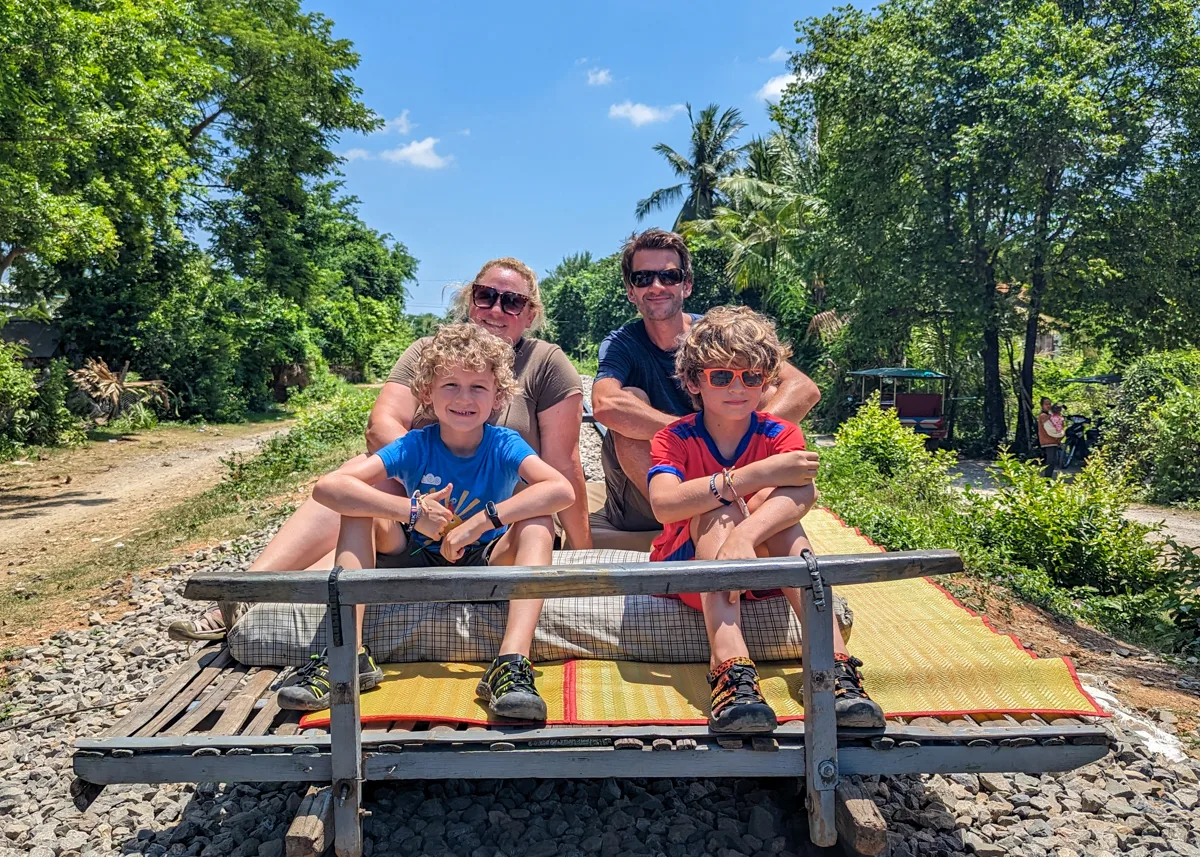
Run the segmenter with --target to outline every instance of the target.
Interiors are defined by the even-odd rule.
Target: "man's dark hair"
[[[679,234],[655,228],[651,228],[641,233],[631,235],[624,246],[621,259],[621,268],[624,281],[627,286],[632,286],[631,279],[633,271],[633,261],[635,253],[640,250],[674,250],[679,258],[679,264],[685,275],[685,282],[691,282],[693,275],[690,253],[684,240]]]

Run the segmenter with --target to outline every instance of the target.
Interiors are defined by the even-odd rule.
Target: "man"
[[[1061,450],[1061,443],[1065,432],[1057,427],[1052,420],[1051,407],[1051,399],[1043,396],[1040,401],[1041,411],[1037,419],[1038,440],[1044,463],[1043,475],[1047,478],[1052,478],[1059,466]]]
[[[636,306],[642,317],[607,335],[599,350],[599,368],[592,392],[594,418],[610,429],[604,441],[602,458],[607,494],[604,516],[614,529],[631,532],[661,530],[649,503],[647,476],[650,465],[650,441],[656,432],[695,410],[688,393],[674,377],[676,344],[699,316],[684,312],[683,304],[694,288],[691,256],[682,236],[656,228],[631,237],[623,249],[621,264],[627,299]],[[776,384],[764,390],[759,409],[798,424],[821,397],[812,380],[785,361]],[[817,471],[817,455],[809,452],[813,478]]]

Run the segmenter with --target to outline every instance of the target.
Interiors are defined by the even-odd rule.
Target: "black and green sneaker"
[[[488,702],[490,711],[502,717],[532,721],[545,721],[547,714],[546,704],[535,689],[532,664],[528,658],[520,654],[503,654],[495,659],[477,686],[477,696]]]
[[[297,671],[291,682],[278,691],[277,700],[281,709],[308,711],[322,710],[329,707],[331,686],[327,650],[323,650],[319,655],[312,655],[308,664]],[[364,691],[374,688],[383,678],[383,672],[375,663],[368,648],[364,646],[358,655],[359,690]]]
[[[834,705],[836,725],[839,730],[866,734],[882,733],[886,727],[884,715],[880,706],[868,696],[862,684],[861,668],[864,662],[855,657],[835,654],[835,701]]]

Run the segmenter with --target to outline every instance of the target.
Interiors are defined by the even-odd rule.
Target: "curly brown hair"
[[[695,321],[681,341],[676,354],[676,376],[685,386],[689,383],[699,386],[703,369],[741,367],[760,370],[766,375],[765,386],[778,379],[780,366],[793,354],[790,346],[779,339],[774,321],[745,306],[719,306],[711,309],[701,318]],[[689,392],[694,405],[699,408],[703,406],[700,397]]]
[[[437,330],[432,339],[420,352],[410,386],[412,392],[422,410],[428,413],[427,401],[431,396],[434,383],[438,375],[447,375],[456,365],[471,371],[493,371],[497,392],[496,410],[504,407],[511,399],[517,388],[513,368],[515,355],[512,345],[479,326],[471,323],[461,323],[443,326]]]
[[[455,321],[462,322],[468,321],[474,284],[487,274],[491,269],[497,267],[514,272],[524,280],[529,289],[530,303],[532,315],[528,331],[535,332],[543,326],[545,311],[536,274],[529,266],[517,259],[510,257],[504,257],[487,261],[471,281],[458,286],[450,301],[450,315]]]

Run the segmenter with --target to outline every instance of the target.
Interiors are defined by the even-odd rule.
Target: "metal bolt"
[[[830,780],[836,777],[837,773],[836,767],[832,761],[827,760],[820,763],[817,770],[819,776],[825,780]]]

